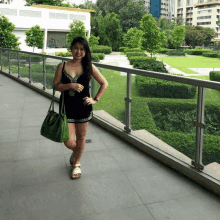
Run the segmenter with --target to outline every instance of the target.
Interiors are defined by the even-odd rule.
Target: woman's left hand
[[[84,99],[84,103],[82,104],[87,105],[92,105],[96,104],[97,100],[96,102],[92,97],[88,98],[90,97],[84,97],[86,98],[82,98]]]

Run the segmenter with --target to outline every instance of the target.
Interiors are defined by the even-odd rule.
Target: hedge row
[[[168,50],[170,51],[166,52],[167,55],[172,56],[185,56],[185,54],[184,50]]]
[[[124,52],[125,49],[130,49],[127,47],[119,47],[119,52]]]
[[[96,46],[92,46],[90,47],[91,53],[99,53],[110,54],[112,52],[112,48],[107,46],[97,45]]]
[[[147,77],[139,75],[137,75],[135,79],[136,85],[138,89],[141,96],[148,97],[170,98],[183,99],[187,99],[192,98],[195,96],[196,92],[196,88],[197,87],[186,84],[165,80],[154,78]]]
[[[127,52],[126,55],[128,58],[134,56],[141,56],[144,57],[142,56],[147,57],[147,55],[143,52]]]
[[[128,58],[131,65],[142,63],[145,63],[150,61],[148,60],[152,60],[156,61],[156,59],[154,56],[153,58],[143,55],[145,56],[129,56]]]
[[[220,82],[220,71],[212,71],[209,73],[210,79],[210,80]]]
[[[104,53],[91,53],[92,61],[95,62],[99,62],[99,61],[104,59],[105,55]]]
[[[143,51],[139,48],[126,48],[128,49],[124,49],[124,51],[125,53],[130,52],[141,52]]]
[[[208,49],[186,49],[185,52],[186,53],[190,55],[201,55],[205,52],[212,52],[212,50]]]
[[[134,130],[144,129],[151,133],[171,146],[184,154],[189,157],[193,159],[195,158],[196,141],[195,132],[195,127],[193,126],[192,119],[196,119],[195,115],[191,116],[191,120],[187,116],[192,112],[196,112],[196,100],[185,100],[167,99],[145,98],[136,97],[132,99],[131,123]],[[220,152],[219,148],[220,144],[220,137],[215,135],[208,134],[210,127],[206,125],[204,137],[203,152],[203,162],[205,165],[214,161],[220,163]],[[220,115],[220,106],[212,103],[206,103],[206,109],[205,120],[207,124],[210,123],[208,118],[212,115],[215,120],[219,120],[219,118],[214,118]],[[179,128],[172,132],[165,130],[161,130],[158,126],[158,121],[164,120],[162,118],[154,120],[155,115],[159,113],[165,116],[164,124],[170,124],[169,120],[173,118],[174,127]],[[181,117],[181,112],[185,112],[185,121],[178,121],[174,116],[175,114],[169,117],[167,112],[175,112]],[[193,130],[184,133],[180,130],[185,126],[189,127]],[[216,128],[212,128],[213,132]],[[214,125],[216,123],[211,123]]]
[[[168,52],[173,50],[174,49],[162,48],[157,52],[160,53],[166,54]]]
[[[211,52],[203,52],[202,55],[203,56],[207,57],[220,58],[220,53],[219,52],[215,52],[213,51]]]
[[[72,57],[72,53],[70,52],[55,52],[55,56],[66,57]]]

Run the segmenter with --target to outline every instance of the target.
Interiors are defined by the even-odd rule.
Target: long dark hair
[[[89,80],[91,79],[92,71],[91,53],[88,43],[88,42],[84,37],[78,36],[80,37],[75,37],[72,42],[70,48],[71,52],[73,48],[73,46],[77,43],[81,43],[83,45],[85,52],[85,56],[83,57],[81,63],[82,61],[83,70]]]

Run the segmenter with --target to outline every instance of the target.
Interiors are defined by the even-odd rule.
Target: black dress
[[[63,91],[60,96],[59,108],[59,112],[61,109],[62,97],[62,93],[64,93],[64,104],[68,123],[82,123],[87,122],[92,119],[93,114],[92,109],[92,105],[86,105],[82,104],[84,103],[83,97],[90,97],[89,87],[89,83],[90,81],[83,72],[79,74],[75,77],[71,77],[68,73],[66,73],[64,69],[65,63],[64,61],[64,63],[62,71],[62,73],[61,83],[64,84],[74,83],[78,83],[84,86],[84,88],[80,93],[72,89]]]

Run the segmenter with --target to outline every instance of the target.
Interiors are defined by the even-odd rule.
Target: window
[[[196,18],[199,20],[204,19],[211,19],[211,16],[201,16]]]
[[[197,22],[197,25],[211,25],[211,22]]]

